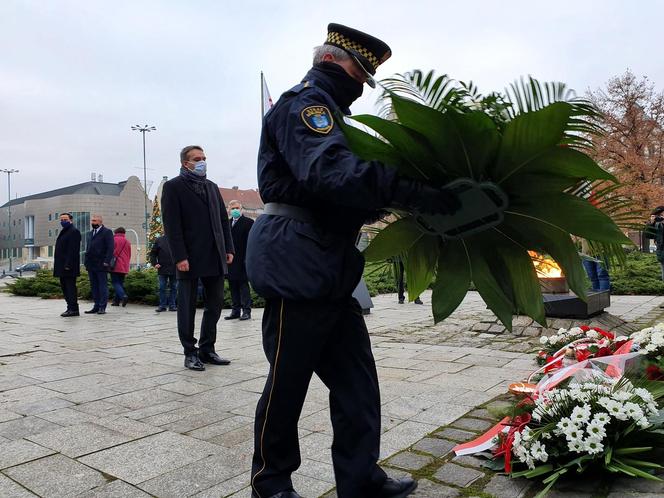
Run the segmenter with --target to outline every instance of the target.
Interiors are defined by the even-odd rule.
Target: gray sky
[[[12,180],[12,198],[90,180],[90,172],[103,173],[105,181],[118,182],[133,174],[143,179],[141,133],[130,131],[130,125],[147,123],[158,128],[147,136],[148,181],[153,180],[152,196],[161,177],[177,175],[179,148],[194,143],[205,146],[210,179],[225,187],[256,188],[255,168],[260,125],[260,73],[263,69],[273,99],[299,81],[311,65],[311,48],[323,42],[328,22],[338,22],[366,31],[387,41],[394,56],[379,69],[378,78],[412,69],[435,70],[461,80],[473,80],[483,93],[502,89],[519,76],[530,74],[543,81],[563,81],[580,93],[603,84],[629,67],[637,76],[646,75],[661,89],[664,85],[661,22],[664,17],[664,2],[655,0],[625,1],[563,0],[553,3],[526,1],[368,0],[301,1],[125,0],[0,0],[0,150],[3,166],[21,170]],[[363,96],[353,107],[354,113],[374,112],[377,94],[366,88]],[[7,199],[5,174],[0,181],[0,205]]]

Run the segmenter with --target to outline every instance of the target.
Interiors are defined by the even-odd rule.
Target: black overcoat
[[[155,241],[149,255],[151,263],[154,267],[157,263],[161,266],[157,269],[159,275],[175,275],[175,263],[168,244],[168,240],[166,236],[160,236]]]
[[[81,235],[79,230],[71,224],[60,232],[56,240],[54,255],[54,260],[53,275],[56,277],[77,277],[80,273],[80,255]]]
[[[93,231],[87,232],[87,248],[84,261],[85,266],[88,271],[110,271],[110,263],[113,256],[114,248],[114,238],[113,231],[102,225],[95,236],[93,237]]]
[[[230,219],[231,226],[231,230],[235,251],[234,259],[228,270],[228,280],[247,281],[246,264],[246,256],[247,242],[250,230],[254,222],[252,219],[245,216],[240,216],[234,225]]]
[[[176,271],[177,278],[184,279],[223,275],[227,274],[226,254],[235,253],[224,202],[216,184],[206,179],[205,185],[207,194],[205,200],[195,192],[188,179],[179,176],[165,182],[162,193],[162,210],[164,230],[175,263],[188,259],[190,270],[186,272]]]

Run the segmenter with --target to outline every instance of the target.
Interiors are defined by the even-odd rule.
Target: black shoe
[[[239,319],[240,321],[249,320],[251,317],[250,313],[243,313]]]
[[[164,307],[159,307],[154,311],[159,312],[164,312],[168,310]]]
[[[416,304],[417,304],[421,305],[424,304],[419,297],[414,300],[415,305]]]
[[[198,357],[203,363],[207,363],[217,365],[228,365],[232,362],[230,360],[220,357],[216,352],[208,353],[199,352]]]
[[[97,314],[106,314],[106,310],[104,309],[99,309],[97,312]]]
[[[376,496],[380,498],[405,498],[417,488],[418,483],[414,479],[407,477],[399,479],[388,478],[385,482]]]
[[[238,319],[241,317],[240,313],[232,312],[231,314],[223,318],[226,320]]]
[[[266,498],[301,498],[303,497],[296,492],[291,490],[292,491],[283,491],[268,497]],[[258,498],[258,494],[252,493],[252,498]]]
[[[196,353],[185,356],[184,365],[186,368],[197,371],[204,371],[205,367],[201,361]]]
[[[168,309],[170,310],[169,311],[175,312],[177,311],[177,307],[172,307]]]
[[[404,298],[399,298],[398,303],[399,304],[404,304]]]
[[[68,310],[59,315],[62,317],[67,317],[80,316],[80,315],[79,311],[72,311]]]
[[[98,308],[93,308],[90,310],[88,310],[83,313],[87,314],[97,314],[99,310]]]
[[[117,307],[120,306],[119,302],[115,301],[114,300],[111,304],[111,306]]]
[[[126,307],[126,306],[128,302],[128,296],[125,296],[121,301],[121,303],[122,307]]]

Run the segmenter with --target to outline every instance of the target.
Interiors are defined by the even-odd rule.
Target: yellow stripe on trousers
[[[272,375],[272,384],[270,388],[270,392],[266,409],[263,426],[262,428],[260,442],[261,458],[263,462],[263,465],[259,471],[253,476],[251,484],[252,488],[259,498],[263,498],[254,485],[255,480],[264,470],[266,466],[266,460],[264,455],[263,442],[273,392],[276,381],[276,372],[279,359],[283,325],[284,300],[282,298],[280,307],[279,324],[279,329],[277,343],[277,349],[275,357]]]

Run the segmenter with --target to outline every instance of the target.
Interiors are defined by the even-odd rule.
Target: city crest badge
[[[332,128],[334,124],[333,118],[328,108],[324,106],[308,106],[301,113],[302,119],[306,126],[317,133],[328,134]]]

